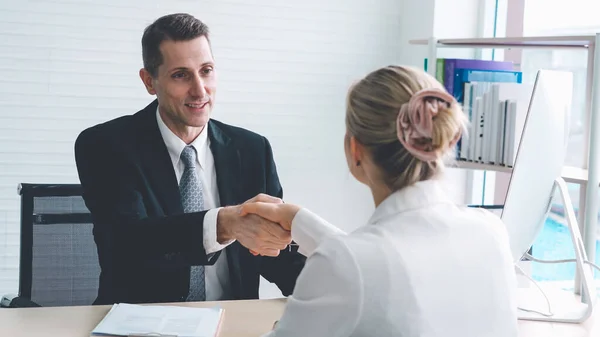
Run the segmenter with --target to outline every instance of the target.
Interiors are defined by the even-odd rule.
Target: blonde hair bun
[[[421,180],[429,179],[443,168],[443,158],[451,152],[462,135],[466,133],[467,120],[459,104],[434,77],[419,69],[402,66],[388,66],[374,71],[353,85],[349,91],[347,100],[346,123],[348,133],[369,149],[374,161],[380,168],[388,185],[394,190]]]
[[[435,161],[449,149],[454,147],[460,138],[462,130],[447,124],[453,121],[453,109],[457,103],[453,96],[438,88],[425,88],[413,94],[408,102],[402,105],[397,118],[397,132],[399,140],[409,152],[422,161]]]

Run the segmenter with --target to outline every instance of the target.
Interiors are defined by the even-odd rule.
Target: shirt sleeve
[[[330,240],[326,240],[307,260],[305,267],[299,277],[293,293],[288,299],[283,315],[272,331],[262,337],[350,336],[359,324],[364,300],[363,283],[359,267],[353,254],[340,237],[334,237]]]
[[[292,221],[291,232],[293,241],[298,244],[298,252],[308,257],[312,254],[319,245],[323,239],[333,235],[345,235],[346,233],[342,230],[326,221],[307,209],[301,208]]]
[[[236,240],[231,240],[221,245],[217,240],[217,219],[218,213],[221,208],[216,208],[208,211],[205,216],[203,222],[203,244],[207,255],[214,253],[223,249],[235,241]]]

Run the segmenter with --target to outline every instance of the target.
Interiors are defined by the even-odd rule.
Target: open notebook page
[[[114,305],[108,313],[92,332],[91,336],[119,336],[142,335],[171,335],[181,337],[213,337],[217,335],[223,312],[222,308],[199,308],[175,306],[160,306],[127,304],[122,303]]]

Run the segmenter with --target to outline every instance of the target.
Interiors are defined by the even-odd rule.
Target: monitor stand
[[[587,257],[576,218],[566,184],[562,177],[555,180],[553,191],[558,188],[565,210],[565,215],[575,252],[576,269],[581,277],[581,286],[582,294],[581,298],[570,291],[562,290],[556,286],[543,287],[544,295],[536,285],[525,288],[519,288],[518,295],[519,319],[524,320],[569,323],[580,323],[586,321],[592,314],[597,297],[592,268],[587,262]],[[548,262],[552,264],[561,262]]]

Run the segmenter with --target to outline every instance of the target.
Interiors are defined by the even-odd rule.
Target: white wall
[[[402,13],[404,13],[401,24],[402,29],[401,48],[401,59],[403,63],[423,67],[423,59],[427,57],[427,48],[408,44],[411,39],[426,39],[433,36],[439,39],[450,38],[466,38],[477,37],[481,32],[483,26],[489,26],[487,22],[480,21],[488,18],[481,18],[480,12],[484,7],[489,8],[490,0],[402,0]],[[440,49],[437,57],[473,57],[474,51],[470,49]]]
[[[435,0],[403,0],[402,3],[401,39],[401,47],[400,45],[402,63],[417,67],[423,67],[424,61],[427,56],[428,48],[409,44],[409,40],[422,39],[427,39],[434,35],[434,26]]]
[[[476,37],[480,29],[480,18],[479,14],[480,8],[480,3],[486,3],[491,4],[496,1],[482,0],[436,0],[434,12],[434,34],[439,38],[465,38]],[[468,53],[473,51],[465,48],[461,51],[453,50],[456,52],[466,51]]]
[[[146,94],[136,72],[142,66],[140,40],[144,27],[160,15],[176,11],[190,12],[205,21],[212,28],[212,39],[220,81],[214,118],[246,127],[266,135],[272,143],[286,199],[305,205],[349,231],[365,222],[372,210],[371,199],[366,189],[356,183],[347,171],[342,150],[344,97],[351,81],[377,67],[399,62],[403,14],[401,0],[382,0],[279,1],[271,0],[170,1],[164,0],[39,0],[35,1],[4,1],[0,3],[0,167],[0,294],[17,291],[19,225],[19,200],[15,189],[20,182],[78,183],[73,154],[73,142],[78,133],[86,127],[125,114],[131,114],[146,105],[153,98]]]

